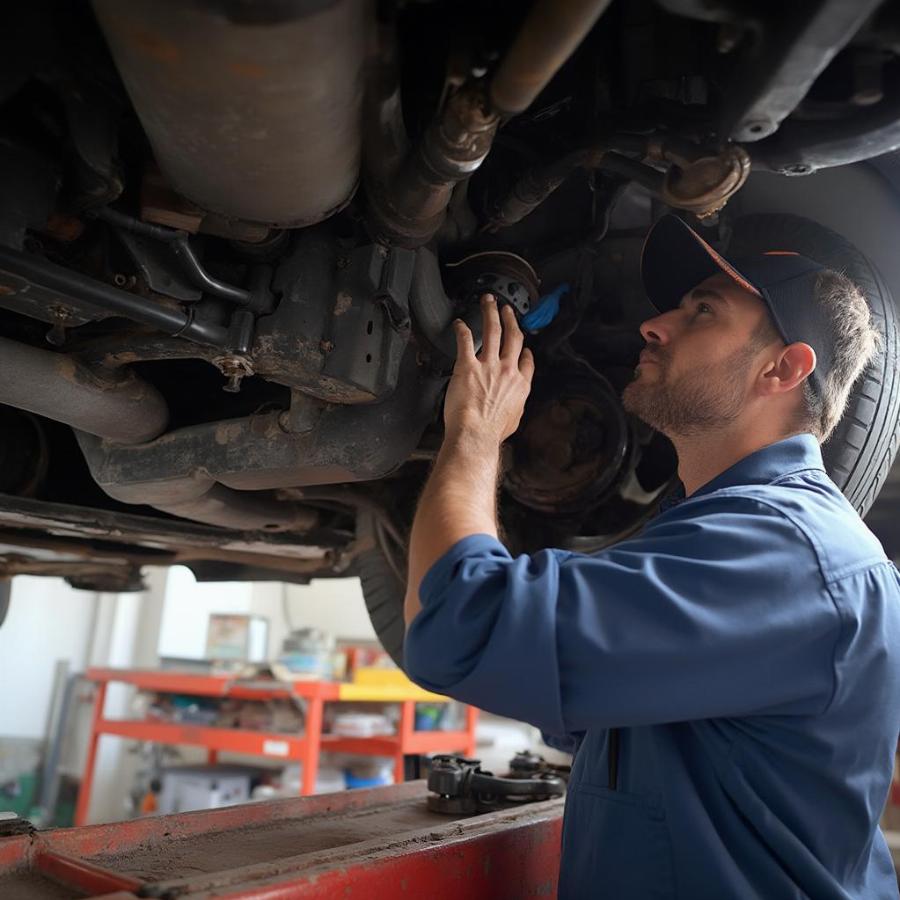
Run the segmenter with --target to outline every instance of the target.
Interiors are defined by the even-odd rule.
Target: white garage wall
[[[188,659],[202,659],[205,655],[208,621],[210,613],[252,613],[253,584],[249,583],[198,583],[189,569],[180,565],[170,569],[167,576],[161,626],[158,643],[158,656]]]
[[[145,568],[144,574],[148,587],[147,592],[124,594],[101,594],[88,665],[130,668],[151,668],[158,664],[157,645],[164,604],[166,572],[162,569]],[[125,798],[139,764],[138,758],[127,751],[133,743],[114,736],[105,736],[100,739],[88,819],[89,823],[115,821],[127,817]],[[111,718],[125,717],[132,714],[131,703],[134,692],[128,685],[111,684],[107,692],[106,713]],[[90,706],[84,705],[80,710],[81,752],[76,771],[82,770],[89,731]]]
[[[198,583],[186,567],[173,567],[168,574],[158,647],[158,655],[188,659],[204,658],[209,615],[213,613],[245,613],[262,616],[268,621],[268,652],[270,657],[278,656],[284,636],[293,628],[314,627],[327,631],[337,638],[368,641],[376,639],[365,605],[358,578],[318,579],[307,585],[286,585],[276,582],[238,583]]]
[[[73,673],[94,666],[153,667],[158,661],[156,650],[163,604],[164,575],[161,570],[147,569],[145,574],[149,589],[144,593],[99,594],[71,589],[62,579],[18,576],[13,581],[10,611],[0,636],[0,737],[46,738],[57,662],[64,659]],[[133,776],[136,761],[127,752],[129,742],[106,736],[100,740],[90,816],[90,822],[119,820],[126,813],[122,801]],[[81,774],[88,740],[91,709],[89,689],[77,691],[77,706],[70,724],[70,738],[64,745],[62,766],[65,771]],[[113,717],[129,714],[130,692],[126,685],[111,685],[108,694],[106,712]]]
[[[0,719],[0,736],[44,739],[52,696],[57,660],[67,660],[71,671],[83,670],[87,660],[98,599],[98,594],[72,589],[63,579],[18,576],[13,579],[10,610],[0,633]]]
[[[314,579],[309,585],[295,585],[275,583],[255,583],[253,592],[252,611],[269,619],[270,653],[277,656],[284,636],[293,628],[315,627],[329,633],[338,639],[370,641],[377,639],[367,613],[359,578]]]

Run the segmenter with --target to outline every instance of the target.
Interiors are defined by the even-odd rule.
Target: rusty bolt
[[[252,365],[248,359],[237,356],[223,356],[213,360],[213,363],[227,379],[226,384],[222,386],[224,391],[231,393],[236,393],[240,391],[243,378],[254,373]]]
[[[320,349],[325,353],[330,353],[334,348],[334,343],[329,340],[321,340],[319,344]]]
[[[60,346],[64,344],[66,339],[66,324],[71,317],[71,312],[67,308],[60,306],[56,306],[51,309],[54,316],[54,321],[50,329],[45,336],[45,340],[50,344],[54,346]]]

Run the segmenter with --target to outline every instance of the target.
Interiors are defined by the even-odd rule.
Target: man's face
[[[644,322],[640,330],[647,344],[641,354],[634,379],[623,392],[623,402],[626,409],[669,437],[688,436],[724,428],[737,419],[744,408],[757,372],[755,364],[763,343],[767,315],[763,301],[741,288],[725,274],[717,274],[703,282],[683,297],[679,307]]]

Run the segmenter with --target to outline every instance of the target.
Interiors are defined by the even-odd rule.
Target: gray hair
[[[821,396],[814,392],[808,381],[804,383],[799,427],[815,435],[822,444],[828,439],[844,413],[851,390],[863,371],[879,350],[883,339],[873,322],[868,304],[862,292],[845,274],[832,270],[825,270],[817,277],[816,298],[824,309],[833,342],[833,366],[822,381]]]

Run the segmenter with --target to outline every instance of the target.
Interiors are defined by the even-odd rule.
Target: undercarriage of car
[[[636,326],[649,311],[637,276],[643,235],[658,214],[675,209],[717,245],[783,243],[850,271],[865,290],[886,337],[882,353],[851,400],[850,418],[825,449],[832,475],[862,512],[872,504],[897,450],[896,311],[887,286],[856,248],[815,222],[742,209],[737,201],[752,169],[793,178],[890,154],[900,145],[900,7],[874,0],[747,4],[728,0],[535,0],[531,3],[424,0],[93,0],[93,4],[34,2],[7,12],[8,48],[0,68],[0,576],[47,573],[93,590],[139,590],[141,566],[185,563],[199,579],[307,579],[359,573],[377,632],[399,660],[405,544],[415,502],[441,439],[441,401],[454,360],[453,319],[480,330],[479,296],[487,291],[514,308],[538,363],[534,386],[520,431],[506,444],[500,506],[505,538],[515,552],[556,545],[589,552],[635,532],[675,480],[675,454],[667,440],[625,412],[620,400],[643,344]]]

